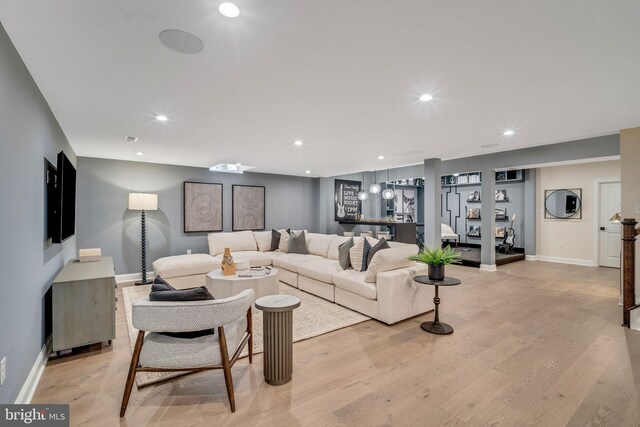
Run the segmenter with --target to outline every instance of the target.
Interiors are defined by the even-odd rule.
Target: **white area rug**
[[[366,316],[297,289],[280,282],[280,294],[287,294],[299,297],[301,301],[301,306],[293,311],[293,338],[294,342],[300,341],[360,323],[370,319]],[[133,326],[131,321],[132,303],[138,299],[147,296],[150,291],[150,285],[138,286],[124,287],[122,291],[131,349],[133,349],[138,332]],[[263,352],[263,316],[261,311],[254,308],[252,312],[253,318],[254,354]],[[138,387],[147,385],[174,377],[182,374],[169,373],[141,372],[137,374],[136,381]],[[242,357],[248,354],[245,347]]]

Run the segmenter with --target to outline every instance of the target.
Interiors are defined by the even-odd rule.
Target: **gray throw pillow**
[[[366,237],[363,238],[364,241],[362,263],[360,272],[361,271],[366,271],[368,266],[368,259],[369,253],[372,247],[371,245]]]
[[[351,265],[350,258],[350,250],[352,246],[353,248],[354,243],[353,238],[351,238],[339,245],[338,252],[338,258],[340,266],[344,270],[348,269]]]
[[[305,232],[303,231],[292,231],[289,236],[288,245],[288,253],[308,254]]]
[[[385,249],[389,249],[390,247],[388,243],[385,238],[381,238],[369,251],[367,257],[367,269],[372,260],[374,255],[379,251]]]

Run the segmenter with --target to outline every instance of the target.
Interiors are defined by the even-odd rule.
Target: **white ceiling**
[[[453,158],[614,133],[640,123],[640,1],[551,0],[504,1],[350,0],[236,0],[242,14],[236,19],[225,18],[216,11],[221,0],[0,0],[0,18],[77,154],[85,156],[207,167],[220,162],[242,162],[256,167],[255,171],[286,174],[322,176],[415,163],[429,157]],[[204,43],[204,50],[196,55],[181,54],[162,46],[157,36],[164,29],[180,29],[197,35]],[[435,99],[425,104],[416,100],[421,93],[432,93]],[[124,135],[139,136],[139,143],[124,143]],[[168,115],[168,123],[156,122],[154,114]],[[506,128],[517,131],[511,138],[501,135]],[[292,146],[295,138],[304,141],[304,147]],[[480,147],[487,144],[501,144],[489,149]],[[145,151],[143,157],[135,156],[135,150]]]

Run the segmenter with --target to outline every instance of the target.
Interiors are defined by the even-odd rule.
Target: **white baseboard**
[[[116,280],[117,283],[126,282],[137,281],[141,280],[141,273],[132,273],[128,274],[123,274],[117,275],[115,276]],[[155,276],[153,271],[147,271],[147,279],[152,278]]]
[[[558,263],[593,267],[595,263],[591,260],[587,259],[577,259],[560,257],[537,255],[536,257],[538,261],[542,261]]]
[[[494,264],[489,265],[487,264],[480,264],[479,270],[482,271],[490,272],[494,272],[497,271],[497,266]]]
[[[16,399],[15,404],[30,404],[38,384],[44,371],[46,365],[52,348],[52,339],[49,337],[40,352]]]
[[[536,255],[525,255],[525,260],[528,261],[536,261],[538,260],[538,256]]]

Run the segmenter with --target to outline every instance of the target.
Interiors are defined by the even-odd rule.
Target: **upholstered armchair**
[[[455,233],[451,227],[449,225],[442,223],[441,226],[441,240],[454,240],[456,245],[457,246],[459,239],[459,235]]]
[[[130,396],[136,373],[145,371],[162,372],[195,372],[214,369],[223,369],[231,411],[235,413],[235,400],[231,368],[235,363],[244,347],[248,343],[249,363],[252,363],[253,343],[251,308],[255,298],[255,290],[249,289],[227,299],[183,302],[153,302],[146,298],[136,301],[132,307],[132,323],[139,331],[134,348],[121,406],[120,417],[124,416]],[[209,333],[185,333],[209,330]]]

